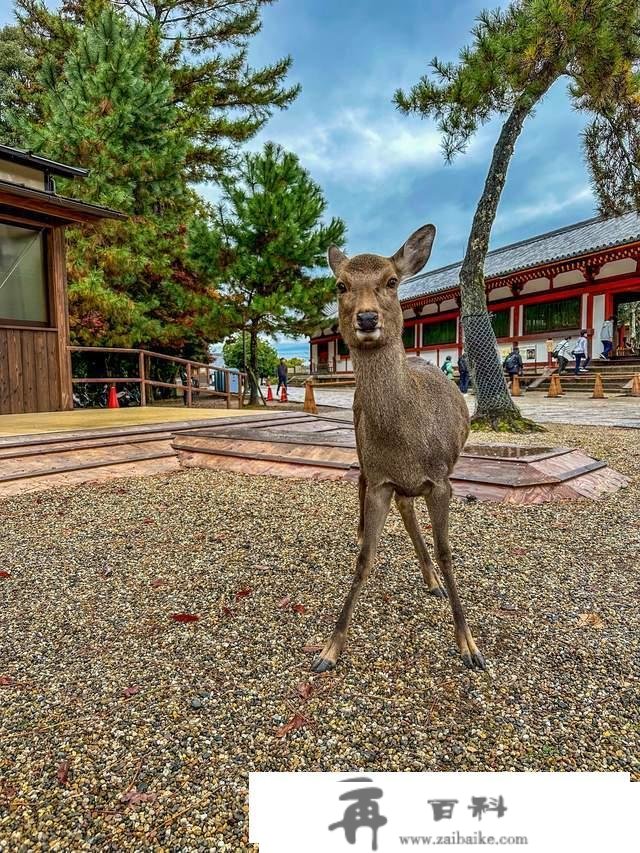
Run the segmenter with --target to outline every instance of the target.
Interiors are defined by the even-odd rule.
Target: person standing
[[[575,375],[588,372],[587,367],[591,360],[588,355],[587,329],[581,329],[580,336],[574,348],[573,353],[576,362],[575,367]]]
[[[518,375],[522,375],[523,369],[523,363],[518,346],[514,346],[511,353],[506,357],[503,363],[503,367],[507,371],[509,378],[509,384],[512,385],[514,376]]]
[[[277,385],[276,396],[279,392],[281,387],[284,387],[286,392],[287,387],[288,375],[288,368],[284,358],[281,358],[277,370],[277,375],[278,383]]]
[[[603,347],[603,351],[600,358],[607,360],[609,360],[613,349],[614,329],[615,317],[611,316],[603,324],[600,334],[600,338]]]
[[[459,374],[459,389],[461,393],[466,394],[469,388],[470,379],[469,372],[469,366],[467,357],[464,351],[460,355],[457,366]]]

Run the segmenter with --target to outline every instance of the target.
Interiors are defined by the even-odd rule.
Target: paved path
[[[543,392],[528,392],[517,403],[523,415],[539,422],[548,422],[599,426],[640,428],[640,398],[622,397],[611,397],[605,400],[593,400],[586,395],[567,395],[561,398],[548,399]],[[351,409],[353,400],[353,388],[316,389],[315,394],[317,405]],[[293,401],[304,401],[304,388],[289,387],[288,392],[289,399]],[[471,412],[475,408],[475,397],[467,394],[466,399]]]

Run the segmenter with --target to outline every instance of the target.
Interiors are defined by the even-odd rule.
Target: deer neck
[[[409,372],[404,348],[401,341],[386,344],[379,348],[367,350],[352,350],[351,354],[358,400],[364,414],[379,426],[397,427],[402,404],[411,396]]]

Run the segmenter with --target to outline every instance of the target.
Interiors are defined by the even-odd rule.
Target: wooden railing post
[[[231,375],[229,371],[225,371],[224,375],[226,396],[226,406],[228,410],[231,406],[231,394],[230,385],[231,385],[230,381]]]
[[[187,384],[186,393],[187,403],[187,407],[192,407],[192,373],[191,362],[188,362],[186,368],[186,380]]]
[[[146,407],[146,395],[145,372],[145,357],[143,352],[139,352],[138,357],[139,367],[140,389],[140,407]]]

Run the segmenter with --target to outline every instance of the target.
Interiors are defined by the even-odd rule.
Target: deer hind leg
[[[364,513],[364,536],[356,562],[355,573],[351,588],[346,598],[332,635],[320,654],[313,663],[312,668],[314,672],[323,672],[334,667],[344,647],[352,614],[364,584],[373,567],[379,540],[390,506],[393,490],[389,485],[373,488],[369,485],[366,490]]]
[[[453,573],[451,552],[449,542],[449,517],[451,490],[449,482],[435,484],[430,494],[425,496],[432,523],[436,559],[444,577],[452,609],[456,641],[465,665],[470,668],[486,669],[485,660],[478,648],[467,624],[464,610],[458,595]]]
[[[357,540],[358,546],[362,546],[364,538],[364,523],[365,507],[366,487],[367,489],[366,479],[363,473],[360,473],[359,478],[359,518]]]
[[[437,597],[446,598],[447,594],[438,576],[424,540],[415,512],[414,499],[410,497],[405,497],[395,493],[395,501],[408,534],[413,544],[422,571],[423,577],[429,593]]]

